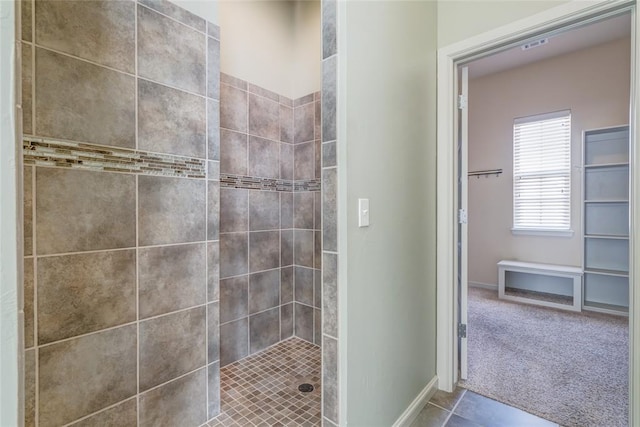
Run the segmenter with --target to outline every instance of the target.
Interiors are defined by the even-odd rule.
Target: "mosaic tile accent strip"
[[[265,178],[254,177],[221,173],[220,176],[220,183],[221,187],[258,190],[281,191],[289,192],[293,191],[293,181],[289,180],[284,180]]]
[[[263,351],[221,368],[221,414],[209,422],[209,427],[234,426],[320,426],[321,418],[321,371],[320,348],[298,338],[291,338]],[[305,382],[314,386],[314,391],[306,393],[300,392],[297,387]]]
[[[220,183],[221,187],[256,190],[277,191],[287,192],[298,191],[321,191],[321,180],[319,179],[293,181],[289,180],[284,180],[254,177],[222,173],[220,176]]]
[[[59,167],[111,172],[120,172],[137,174],[206,179],[206,161],[202,159],[191,158],[166,154],[161,154],[103,146],[92,144],[25,136],[23,140],[24,165],[30,165],[52,167]]]
[[[309,180],[305,180],[295,181],[294,184],[295,191],[321,191],[321,179],[311,179]]]

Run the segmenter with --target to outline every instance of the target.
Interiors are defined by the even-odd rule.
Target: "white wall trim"
[[[479,57],[485,52],[519,42],[528,37],[539,36],[541,32],[552,31],[632,6],[634,2],[625,0],[603,0],[587,1],[575,0],[540,13],[447,46],[438,50],[437,117],[437,282],[437,372],[440,390],[452,391],[458,379],[456,322],[458,317],[456,277],[457,253],[456,201],[457,197],[457,160],[455,140],[455,75],[456,64],[473,56]],[[630,279],[631,286],[630,316],[630,426],[640,421],[640,351],[634,352],[635,343],[640,343],[640,316],[632,314],[637,303],[640,308],[640,283],[636,279],[633,264],[640,263],[640,233],[634,225],[640,222],[640,185],[635,185],[640,178],[637,168],[632,167],[632,229]],[[640,165],[640,150],[636,148],[640,110],[636,106],[640,98],[640,85],[636,84],[640,53],[640,28],[638,15],[634,8],[632,38],[633,50],[631,80],[632,99],[630,124],[631,152],[633,164]]]
[[[469,281],[468,284],[471,287],[486,289],[491,290],[498,291],[498,285],[496,284],[492,284],[480,282]]]
[[[418,416],[423,408],[438,389],[438,377],[434,376],[431,380],[420,392],[412,402],[394,423],[392,427],[409,427]]]

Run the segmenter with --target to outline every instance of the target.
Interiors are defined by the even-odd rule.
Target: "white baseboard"
[[[418,416],[423,408],[437,390],[438,377],[436,375],[424,388],[395,422],[392,427],[409,427]]]
[[[484,288],[482,289],[498,290],[498,285],[496,284],[491,284],[479,282],[468,281],[468,285],[471,287]]]

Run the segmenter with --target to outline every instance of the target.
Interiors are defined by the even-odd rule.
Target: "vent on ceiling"
[[[524,44],[521,47],[522,51],[526,51],[535,48],[545,45],[549,43],[549,39],[548,38],[544,38],[542,39],[541,39]]]

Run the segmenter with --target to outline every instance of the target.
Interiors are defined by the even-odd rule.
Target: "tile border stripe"
[[[88,143],[66,141],[39,137],[23,136],[23,151],[24,165],[78,169],[109,172],[117,172],[147,175],[203,179],[207,178],[206,160],[168,154],[160,154],[137,150],[111,147]]]
[[[223,188],[231,188],[255,190],[274,191],[281,192],[304,191],[320,191],[321,187],[321,179],[299,180],[298,181],[269,178],[265,178],[225,173],[220,173],[220,186]]]

